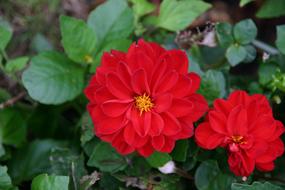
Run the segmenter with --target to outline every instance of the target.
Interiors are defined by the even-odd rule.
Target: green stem
[[[259,49],[260,49],[272,55],[276,55],[279,54],[278,48],[277,50],[275,47],[274,47],[267,44],[263,42],[258,40],[254,40],[253,42],[252,40],[252,45],[253,45]]]

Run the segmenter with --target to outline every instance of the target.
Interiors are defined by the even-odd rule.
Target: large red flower
[[[148,43],[140,39],[139,42],[131,45],[127,53],[112,50],[111,53],[103,53],[101,64],[97,69],[88,86],[84,91],[90,102],[87,107],[93,121],[95,134],[104,141],[111,143],[120,154],[128,154],[135,151],[144,156],[148,156],[155,151],[164,152],[172,152],[176,140],[188,138],[193,135],[193,122],[199,119],[208,109],[207,103],[203,97],[195,92],[199,88],[200,82],[200,77],[194,73],[188,73],[188,60],[186,55],[183,51],[177,50],[166,50],[154,43]]]
[[[284,153],[284,145],[279,136],[284,132],[283,124],[273,118],[272,110],[265,96],[258,94],[250,96],[245,91],[235,91],[229,96],[228,100],[219,99],[215,100],[213,109],[207,114],[207,121],[198,126],[195,132],[196,141],[201,148],[210,149],[214,149],[218,147],[223,147],[227,149],[229,157],[228,162],[230,168],[236,176],[249,176],[253,171],[255,167],[262,171],[268,171],[273,170],[274,166],[273,161]]]

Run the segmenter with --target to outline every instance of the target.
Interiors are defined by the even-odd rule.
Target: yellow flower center
[[[244,137],[239,135],[236,135],[231,137],[233,142],[237,144],[244,144],[245,142],[245,141]]]
[[[150,97],[145,93],[142,95],[134,97],[135,101],[135,104],[138,109],[139,109],[141,115],[143,112],[147,112],[150,111],[153,107],[154,105]]]
[[[93,60],[92,56],[88,55],[85,55],[84,57],[84,61],[87,63],[91,64],[93,61]]]

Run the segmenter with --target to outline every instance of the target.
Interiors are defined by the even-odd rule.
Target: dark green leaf
[[[152,155],[146,158],[147,162],[153,167],[156,168],[160,167],[164,165],[169,161],[172,160],[172,159],[170,155],[166,153],[154,152]]]
[[[285,25],[279,25],[281,26],[277,26],[277,36],[276,45],[280,51],[284,54],[285,54]]]
[[[127,167],[127,163],[124,157],[118,154],[114,148],[109,145],[109,144],[104,142],[100,142],[94,149],[92,154],[88,161],[87,165],[90,166],[97,167],[102,171],[106,172],[110,172],[114,173],[118,171],[122,170]]]
[[[4,50],[11,39],[12,37],[12,33],[7,27],[1,26],[0,26],[0,50]]]
[[[84,83],[84,69],[74,63],[61,54],[56,52],[45,52],[36,56],[32,59],[30,67],[23,73],[22,80],[25,87],[28,91],[29,95],[34,99],[42,103],[47,104],[59,104],[73,99],[82,92],[83,87]]]
[[[68,190],[69,181],[69,177],[65,176],[49,176],[46,174],[41,174],[33,179],[32,184],[31,190]]]
[[[234,40],[233,38],[232,29],[233,31],[232,27],[233,28],[231,24],[227,23],[218,23],[216,26],[216,33],[219,43],[222,47],[227,47],[231,44],[232,44]]]
[[[0,164],[0,189],[3,190],[7,190],[11,188],[12,187],[12,183],[10,178],[8,174],[7,173],[7,167],[5,166],[1,166]]]
[[[226,57],[229,62],[231,66],[235,66],[237,65],[246,59],[247,53],[247,52],[244,46],[242,46],[237,44],[233,44],[227,49],[226,53]]]
[[[246,19],[239,22],[235,25],[233,31],[234,37],[237,42],[241,44],[247,44],[251,42],[256,38],[257,34],[257,28],[254,22],[250,19]]]
[[[160,6],[160,11],[157,24],[158,26],[171,31],[176,31],[181,30],[185,28],[193,22],[195,18],[199,16],[204,12],[211,7],[211,5],[199,0],[186,0],[182,1],[172,0],[164,0]]]
[[[41,174],[39,173],[49,172],[51,167],[50,166],[49,155],[50,157],[50,151],[54,148],[59,147],[63,147],[63,143],[61,142],[56,141],[52,140],[36,140],[21,148],[16,151],[16,152],[12,154],[12,158],[8,163],[9,173],[13,180],[13,182],[17,184],[23,181],[30,180],[36,175]]]
[[[177,141],[174,149],[171,153],[171,157],[176,161],[185,162],[187,157],[187,153],[189,145],[188,140],[180,140],[178,141]]]
[[[65,16],[61,16],[60,19],[60,26],[62,38],[62,43],[66,53],[70,59],[76,62],[83,63],[83,62],[88,63],[92,63],[93,61],[93,56],[95,52],[96,42],[96,36],[93,30],[87,26],[87,25],[84,21],[80,20],[70,17]]]
[[[245,48],[247,52],[246,58],[245,58],[244,62],[247,63],[252,62],[256,57],[256,51],[255,47],[252,46],[252,45],[249,45],[245,46]]]
[[[274,64],[269,62],[268,63],[264,63],[260,65],[258,72],[259,78],[259,83],[263,85],[267,85],[273,78],[273,76],[276,72],[278,67]]]
[[[0,111],[0,143],[6,144],[9,145],[20,146],[26,139],[26,132],[27,130],[25,121],[23,117],[19,111],[14,109],[5,109]]]
[[[263,183],[259,182],[255,182],[251,185],[245,184],[233,183],[231,187],[231,190],[282,190],[282,188],[278,186],[272,184],[268,182]]]
[[[285,5],[284,0],[266,0],[262,6],[257,13],[256,16],[260,18],[270,18],[277,17],[285,15]]]
[[[206,161],[204,161],[197,169],[195,173],[195,184],[198,190],[214,190],[229,189],[232,182],[233,182],[233,178],[232,177],[221,172],[216,161],[210,160]]]
[[[107,42],[115,40],[127,38],[133,30],[134,28],[133,14],[131,9],[128,6],[126,0],[110,0],[105,3],[99,6],[93,11],[90,14],[87,22],[90,27],[94,30],[97,37],[98,43],[97,47],[101,48],[100,47]]]
[[[13,73],[21,70],[24,69],[28,62],[29,58],[30,57],[24,56],[23,57],[19,57],[8,61],[5,66],[5,70],[10,73]]]

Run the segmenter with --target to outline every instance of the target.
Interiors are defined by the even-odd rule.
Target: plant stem
[[[252,45],[253,45],[258,48],[272,55],[276,55],[279,54],[278,48],[277,50],[276,48],[269,45],[263,42],[258,40],[254,40],[253,42],[252,40]]]
[[[0,104],[0,110],[5,108],[11,106],[21,99],[26,95],[26,92],[22,92],[20,93],[16,96],[8,100],[7,101]]]
[[[194,180],[194,177],[193,176],[189,174],[185,171],[179,168],[175,168],[175,173],[181,176],[190,180]]]

